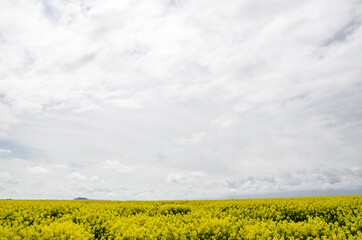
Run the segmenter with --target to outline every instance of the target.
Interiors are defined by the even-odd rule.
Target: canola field
[[[0,200],[0,239],[148,239],[309,239],[362,239],[362,195],[353,196],[295,198],[231,200],[172,201],[97,201],[87,200],[83,201],[47,200]]]

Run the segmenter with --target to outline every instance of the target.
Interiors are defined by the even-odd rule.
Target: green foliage
[[[27,200],[0,200],[0,240],[15,239],[170,239],[269,239],[362,239],[362,196],[341,196],[335,197],[298,198],[242,200],[166,201],[75,201]]]

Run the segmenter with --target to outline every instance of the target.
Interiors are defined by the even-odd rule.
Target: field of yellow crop
[[[0,239],[123,239],[362,239],[362,196],[340,196],[332,197],[290,198],[242,200],[213,200],[191,201],[96,201],[88,200],[84,201],[46,200],[0,200]]]

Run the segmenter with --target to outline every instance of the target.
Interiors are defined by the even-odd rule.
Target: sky
[[[299,1],[279,0],[266,1],[256,0],[149,0],[145,1],[85,0],[2,0],[0,11],[0,198],[27,199],[72,199],[79,196],[94,199],[125,200],[213,199],[362,194],[362,2],[358,0],[303,0]]]

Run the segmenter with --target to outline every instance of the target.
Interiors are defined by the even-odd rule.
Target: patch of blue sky
[[[30,159],[34,156],[34,150],[25,146],[24,146],[7,141],[1,140],[0,141],[0,149],[8,150],[10,151],[3,151],[0,155],[2,157],[20,158],[25,160]]]

